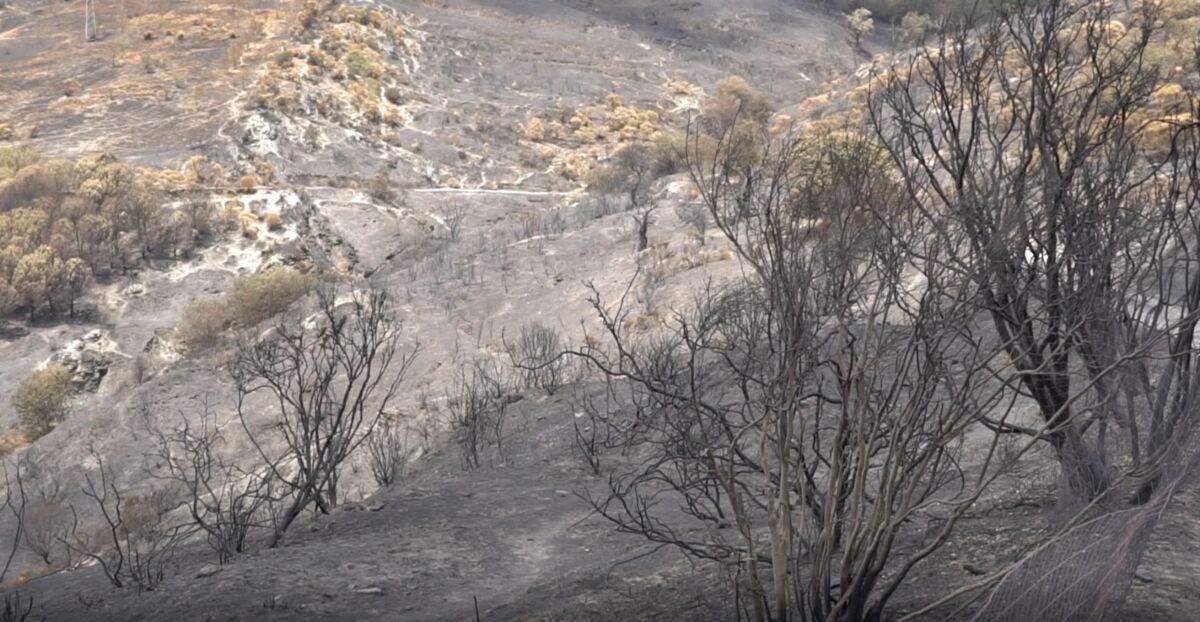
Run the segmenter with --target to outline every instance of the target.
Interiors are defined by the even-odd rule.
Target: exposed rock
[[[181,359],[183,354],[179,344],[167,336],[168,331],[167,330],[157,331],[155,335],[148,339],[142,350],[143,354],[160,359],[164,361],[173,362]]]
[[[373,586],[368,586],[370,587],[365,587],[354,589],[354,593],[362,595],[376,595],[376,596],[384,594],[384,590],[381,588]]]
[[[107,374],[117,348],[102,330],[96,329],[71,342],[54,356],[55,362],[71,372],[73,383],[78,390],[96,391]]]
[[[981,576],[987,574],[986,571],[979,567],[969,563],[964,563],[962,566],[965,571],[972,575]]]
[[[1135,579],[1145,583],[1152,583],[1154,580],[1153,576],[1148,570],[1143,567],[1138,567],[1135,571],[1134,575]]]

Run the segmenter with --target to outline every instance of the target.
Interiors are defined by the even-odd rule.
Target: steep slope
[[[362,503],[379,511],[345,511],[296,529],[285,548],[246,555],[212,578],[193,578],[211,556],[200,547],[181,551],[176,570],[162,589],[148,595],[110,588],[93,565],[34,579],[22,589],[50,619],[192,619],[214,611],[223,619],[304,618],[460,619],[479,609],[497,619],[584,612],[599,619],[667,613],[694,601],[692,568],[667,550],[621,565],[623,580],[609,572],[615,563],[649,552],[641,540],[617,535],[575,496],[591,482],[571,452],[573,410],[565,398],[528,394],[514,419],[513,441],[496,467],[465,473],[446,435],[444,402],[460,362],[498,352],[503,336],[536,319],[580,340],[591,318],[585,282],[611,295],[625,289],[642,261],[670,265],[662,300],[684,299],[693,285],[738,272],[713,235],[702,249],[671,209],[686,199],[668,179],[661,187],[665,205],[651,232],[655,253],[638,257],[628,214],[599,215],[579,191],[586,171],[626,141],[682,125],[706,88],[732,73],[767,87],[780,104],[801,99],[855,62],[836,21],[777,1],[740,3],[430,2],[363,3],[298,24],[299,2],[228,2],[207,9],[184,3],[126,3],[122,18],[105,20],[100,42],[75,45],[80,5],[17,0],[0,12],[0,89],[17,95],[0,106],[0,121],[13,127],[8,143],[29,142],[50,155],[72,156],[104,149],[136,164],[175,170],[199,155],[237,174],[195,184],[181,195],[284,218],[279,231],[218,236],[189,259],[153,259],[137,270],[103,279],[92,288],[80,319],[9,325],[3,334],[0,393],[3,404],[23,374],[65,351],[95,342],[104,347],[105,373],[95,389],[78,395],[70,418],[24,451],[76,501],[92,448],[115,466],[122,491],[142,495],[155,485],[142,475],[152,427],[195,416],[207,403],[231,437],[230,457],[253,455],[236,423],[224,354],[181,358],[173,331],[191,301],[227,292],[233,280],[270,264],[304,262],[351,279],[369,276],[397,294],[408,343],[420,340],[423,348],[398,408],[407,425],[429,437],[413,481]],[[345,476],[344,490],[353,503],[368,498],[375,487],[360,457]],[[368,191],[380,171],[405,192],[391,202]],[[29,577],[50,570],[23,550],[16,563]],[[271,171],[249,190],[232,187],[241,171]],[[697,604],[692,616],[705,620],[721,605],[719,594]],[[565,127],[561,136],[536,136],[534,122]],[[379,10],[382,18],[363,21],[355,6]],[[356,52],[379,66],[357,65]]]
[[[603,488],[572,447],[578,406],[570,389],[551,395],[532,389],[511,397],[504,452],[489,452],[481,469],[465,469],[446,425],[458,365],[499,356],[505,339],[534,319],[577,341],[596,329],[587,298],[589,282],[610,299],[625,291],[639,267],[663,268],[659,304],[683,303],[699,284],[740,274],[717,235],[697,241],[673,210],[689,199],[678,177],[657,186],[664,204],[650,232],[651,251],[637,254],[629,213],[604,214],[580,192],[586,171],[628,141],[680,126],[714,82],[734,73],[765,89],[782,108],[803,101],[865,60],[850,51],[840,20],[786,1],[518,0],[381,0],[301,19],[302,4],[288,1],[126,2],[122,19],[107,19],[100,42],[77,45],[80,3],[10,0],[0,14],[0,119],[10,129],[3,143],[30,142],[52,156],[108,150],[134,163],[175,170],[197,155],[239,174],[196,185],[180,196],[240,205],[245,213],[282,215],[283,227],[267,233],[220,235],[189,259],[158,259],[95,286],[80,319],[6,324],[0,332],[0,405],[25,372],[62,353],[96,346],[108,365],[94,392],[82,391],[68,420],[23,452],[73,494],[96,466],[85,457],[92,447],[116,465],[121,490],[138,495],[154,487],[144,474],[150,427],[195,417],[207,403],[230,438],[230,458],[253,456],[233,413],[227,351],[181,357],[174,332],[189,301],[224,294],[234,279],[276,263],[305,263],[355,284],[367,276],[395,292],[408,343],[423,344],[395,412],[415,437],[419,455],[403,483],[378,491],[361,456],[348,465],[343,488],[349,503],[329,516],[306,516],[278,549],[256,550],[214,570],[212,553],[198,543],[180,550],[166,581],[152,593],[112,588],[93,564],[57,572],[22,550],[15,563],[26,572],[21,592],[47,620],[338,619],[724,619],[734,606],[715,569],[617,532],[576,495]],[[895,605],[902,612],[959,587],[1000,551],[1015,552],[1044,521],[1045,512],[1022,497],[991,500],[992,510],[965,519],[955,542],[917,570]],[[1196,605],[1196,523],[1189,509],[1160,531],[1123,619],[1186,619]],[[241,172],[272,170],[251,188],[233,187]],[[380,172],[398,194],[373,191]],[[1043,485],[1046,473],[1030,471],[1026,485]],[[269,424],[271,411],[264,407],[252,424]],[[13,534],[7,514],[0,535]],[[580,394],[601,390],[584,382]]]
[[[53,620],[138,619],[194,619],[451,620],[472,619],[477,605],[481,619],[570,619],[613,620],[661,616],[700,620],[722,617],[722,595],[703,591],[705,578],[670,550],[655,551],[637,538],[616,534],[608,524],[594,516],[575,494],[592,480],[574,452],[571,406],[566,398],[530,395],[516,404],[511,415],[512,437],[504,458],[493,456],[495,466],[464,473],[456,450],[439,451],[423,460],[404,485],[322,518],[290,537],[284,547],[243,556],[213,576],[196,578],[206,560],[189,554],[178,573],[153,594],[111,590],[95,573],[84,569],[31,582],[25,589],[39,604],[36,611]]]

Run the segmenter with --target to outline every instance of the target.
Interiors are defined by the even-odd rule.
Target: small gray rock
[[[977,576],[981,576],[987,574],[986,571],[979,567],[969,563],[964,563],[962,566],[965,571],[973,575]]]
[[[383,595],[384,591],[382,588],[371,586],[373,587],[367,587],[355,589],[354,592],[361,595],[374,595],[376,596]]]
[[[207,564],[199,569],[196,575],[196,578],[203,578],[212,576],[222,571],[223,568],[214,564]]]
[[[1149,572],[1149,571],[1142,567],[1138,567],[1135,571],[1134,576],[1136,579],[1145,583],[1150,583],[1154,581],[1153,576]]]

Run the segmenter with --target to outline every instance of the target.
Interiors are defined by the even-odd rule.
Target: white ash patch
[[[272,155],[281,158],[278,142],[278,129],[260,113],[254,112],[244,119],[243,124],[248,145],[252,152],[261,156]]]

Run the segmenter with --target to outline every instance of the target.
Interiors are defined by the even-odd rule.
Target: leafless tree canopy
[[[954,248],[930,242],[919,256],[897,252],[892,235],[928,240],[918,221],[895,220],[907,198],[882,153],[866,135],[849,132],[812,139],[793,134],[761,137],[761,151],[750,162],[721,135],[715,160],[690,159],[692,175],[714,223],[736,250],[749,273],[745,284],[707,287],[661,331],[643,335],[627,329],[625,300],[612,307],[595,295],[593,305],[608,335],[607,343],[574,351],[616,382],[607,412],[592,417],[593,425],[606,426],[603,442],[623,447],[634,459],[617,461],[605,493],[593,498],[596,509],[620,527],[701,557],[741,563],[747,569],[748,605],[756,619],[852,619],[877,618],[907,571],[944,539],[953,520],[979,493],[991,467],[969,476],[959,468],[965,427],[997,404],[1000,393],[986,369],[992,353],[967,331],[975,311],[966,279],[946,266]],[[929,536],[926,546],[898,560],[891,555],[908,519],[934,502],[953,509],[946,530]],[[894,220],[894,233],[876,224],[884,217]]]
[[[417,347],[407,354],[401,350],[401,325],[389,307],[390,299],[381,289],[350,293],[341,300],[335,288],[320,291],[316,314],[300,321],[288,317],[277,322],[263,340],[241,345],[232,371],[237,390],[237,406],[242,425],[275,478],[289,490],[293,498],[274,529],[273,547],[297,516],[310,506],[325,514],[338,503],[338,479],[342,463],[364,442],[398,393],[403,376],[414,359]],[[272,403],[278,417],[269,430],[256,429],[247,419],[253,408],[250,401],[260,396]]]
[[[193,525],[201,531],[221,564],[231,561],[233,556],[246,550],[249,536],[254,529],[271,527],[271,507],[277,500],[269,469],[262,467],[245,469],[225,458],[225,437],[206,403],[195,424],[184,415],[179,418],[180,424],[172,430],[154,430],[158,446],[148,457],[147,473],[153,478],[164,483],[166,488],[179,491],[180,503],[185,507]]]
[[[1169,156],[1147,157],[1150,128],[1146,99],[1159,83],[1155,68],[1145,60],[1146,48],[1160,21],[1157,2],[1141,3],[1129,17],[1131,29],[1113,30],[1113,3],[1062,1],[1006,6],[978,30],[959,30],[885,75],[871,109],[874,128],[892,156],[914,204],[913,215],[962,252],[948,258],[954,269],[969,277],[1008,357],[1000,375],[1037,405],[1046,426],[1027,427],[991,416],[985,421],[998,432],[1028,434],[1051,442],[1062,464],[1065,494],[1084,501],[1096,498],[1111,485],[1112,426],[1123,428],[1134,468],[1161,455],[1192,401],[1190,376],[1196,301],[1194,127],[1173,128]]]
[[[86,473],[81,493],[88,503],[81,508],[99,517],[99,522],[87,521],[76,507],[71,506],[72,524],[63,541],[72,555],[95,562],[114,587],[134,586],[140,591],[154,590],[164,578],[167,566],[173,558],[179,545],[193,533],[192,526],[168,516],[177,507],[172,489],[163,489],[141,496],[128,494],[118,487],[116,476],[109,461],[92,447],[91,457],[97,466],[95,474]]]
[[[1048,443],[1061,464],[1064,502],[1087,503],[1132,480],[1143,484],[1134,501],[1166,503],[1157,488],[1186,470],[1196,380],[1193,342],[1200,292],[1195,214],[1198,130],[1189,124],[1172,128],[1166,155],[1152,151],[1148,97],[1159,81],[1143,55],[1159,19],[1154,3],[1139,4],[1130,29],[1114,30],[1112,4],[1063,0],[997,5],[985,21],[969,22],[880,72],[872,84],[869,127],[812,133],[774,131],[738,122],[744,102],[720,124],[702,118],[690,128],[686,148],[689,171],[712,222],[741,259],[746,281],[709,287],[658,331],[629,330],[627,295],[616,301],[591,300],[608,340],[572,351],[611,379],[603,404],[591,403],[587,433],[577,426],[578,446],[609,483],[592,504],[618,528],[741,568],[753,619],[876,620],[911,569],[947,540],[960,516],[1014,459],[999,459],[1002,438],[1023,437],[1017,456],[1037,443]],[[1116,520],[1109,542],[1127,542],[1109,572],[1043,557],[1024,564],[1028,574],[1009,575],[1007,605],[1023,594],[1046,593],[1074,612],[1123,594],[1156,512],[1136,511]],[[909,529],[910,518],[937,515],[940,528],[919,534]],[[1071,543],[1087,537],[1071,520],[1062,533]],[[1017,415],[1027,403],[1041,415],[1034,423]],[[1033,584],[1075,587],[1037,593]],[[1033,607],[1015,606],[1016,618],[1032,615]]]

